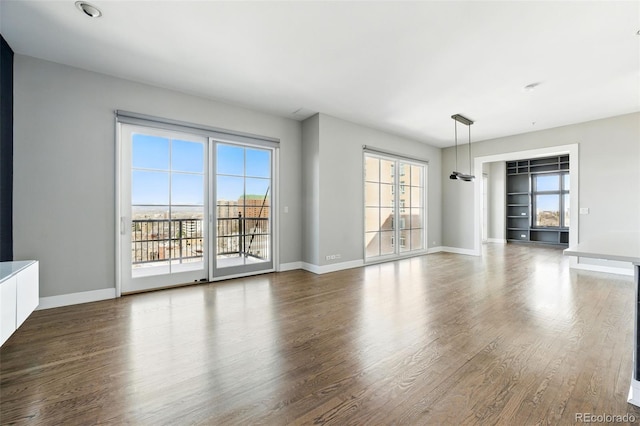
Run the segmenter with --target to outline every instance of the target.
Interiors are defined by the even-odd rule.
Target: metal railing
[[[194,261],[203,257],[205,249],[203,242],[203,219],[133,219],[132,224],[132,264],[140,264],[158,262],[176,261],[180,263]],[[252,256],[263,260],[269,258],[270,243],[270,226],[268,218],[243,217],[239,214],[238,217],[226,218],[218,218],[216,223],[217,231],[216,256]]]

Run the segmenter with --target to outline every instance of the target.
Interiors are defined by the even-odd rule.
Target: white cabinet
[[[12,334],[16,329],[16,314],[17,308],[16,303],[17,297],[16,286],[17,280],[16,275],[8,278],[0,284],[0,344],[4,343]]]
[[[39,265],[37,261],[18,261],[14,262],[0,262],[0,345],[2,345],[36,308],[39,302]]]

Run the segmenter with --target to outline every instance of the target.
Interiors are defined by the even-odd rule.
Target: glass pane
[[[411,186],[410,189],[411,198],[410,207],[423,207],[423,202],[422,198],[423,198],[424,189],[420,187]]]
[[[398,219],[399,221],[399,229],[406,229],[410,227],[410,215],[406,214],[401,214]]]
[[[375,183],[365,182],[365,206],[379,206],[379,184]]]
[[[423,187],[423,173],[424,167],[422,166],[411,165],[411,178],[410,183],[412,186]]]
[[[194,264],[203,261],[203,257],[205,249],[204,238],[204,207],[173,207],[171,227],[172,231],[171,252],[171,258],[176,260],[175,264]]]
[[[218,144],[217,149],[217,154],[216,169],[218,174],[237,175],[241,176],[244,175],[244,148],[227,145]]]
[[[140,134],[134,134],[132,137],[132,168],[138,168],[164,170],[169,170],[169,139],[160,137]]]
[[[410,231],[400,231],[400,237],[399,246],[400,252],[406,252],[410,250],[411,248],[411,235]]]
[[[171,239],[170,235],[169,205],[163,206],[151,207],[132,207],[132,232],[131,236],[132,250],[132,277],[143,276],[167,273],[171,253],[170,246]]]
[[[204,176],[197,174],[188,174],[174,173],[171,177],[171,200],[173,205],[204,205]]]
[[[564,226],[569,228],[570,224],[570,195],[566,193],[563,197],[564,205]]]
[[[394,196],[393,185],[389,184],[380,184],[380,205],[384,207],[393,207],[395,198]]]
[[[563,190],[568,191],[570,190],[570,175],[568,174],[564,174],[563,177]]]
[[[365,209],[365,231],[369,232],[370,231],[378,231],[380,223],[379,218],[379,210],[377,207],[373,208],[370,207]]]
[[[411,225],[410,225],[412,229],[421,228],[425,227],[424,226],[424,218],[423,209],[417,208],[412,208],[411,211]]]
[[[394,248],[394,243],[393,238],[394,232],[380,232],[380,254],[382,255],[389,254],[393,254],[395,249]]]
[[[365,156],[365,180],[371,182],[379,182],[380,171],[379,170],[380,164],[380,160],[376,158],[368,156]]]
[[[411,250],[419,250],[424,248],[424,242],[423,244],[424,237],[424,233],[423,229],[415,229],[411,230]]]
[[[408,184],[410,177],[410,172],[409,174],[410,169],[410,165],[402,163],[399,163],[399,179],[406,181]]]
[[[380,255],[380,236],[379,232],[365,232],[365,237],[366,257],[374,257]]]
[[[558,174],[545,174],[543,175],[533,175],[534,185],[534,191],[556,191],[560,189],[560,182]]]
[[[536,195],[535,198],[536,215],[535,220],[535,226],[544,227],[556,227],[560,226],[560,218],[559,195],[555,194],[549,194],[545,195]]]
[[[169,172],[164,172],[146,171],[132,170],[132,205],[169,205]]]
[[[202,173],[204,172],[204,144],[195,142],[177,140],[173,140],[171,144],[171,170],[176,171]]]
[[[246,149],[246,175],[249,176],[254,177],[271,178],[271,172],[270,167],[271,161],[270,156],[270,152],[266,150],[252,149]]]
[[[384,183],[394,183],[394,162],[387,160],[380,160],[380,181]]]
[[[255,205],[257,199],[261,205],[264,200],[268,206],[271,193],[270,192],[270,179],[251,178],[247,178],[245,182],[246,200],[254,200],[248,204]]]
[[[381,208],[380,211],[380,222],[379,229],[382,230],[392,230],[394,225],[393,222],[393,209],[387,208]]]
[[[237,203],[241,198],[244,193],[244,180],[242,177],[218,176],[217,179],[217,203],[220,203],[222,201],[233,201]]]

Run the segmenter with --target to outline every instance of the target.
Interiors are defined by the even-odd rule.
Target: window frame
[[[565,177],[569,177],[570,175],[568,170],[559,170],[561,171],[556,171],[540,173],[532,173],[530,176],[531,200],[531,221],[530,225],[531,229],[535,229],[542,230],[546,229],[559,230],[568,230],[571,226],[565,224],[565,195],[570,195],[570,181],[565,188]],[[537,196],[541,195],[556,195],[558,198],[559,226],[541,226],[536,224],[537,220]],[[538,190],[536,179],[543,176],[557,176],[558,182],[558,190]]]

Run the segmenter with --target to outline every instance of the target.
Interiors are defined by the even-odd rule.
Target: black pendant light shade
[[[455,114],[450,117],[454,120],[455,143],[456,161],[455,159],[456,166],[456,170],[458,169],[458,161],[457,132],[457,123],[459,122],[463,124],[468,126],[469,132],[468,146],[469,152],[469,174],[465,174],[454,170],[449,177],[452,180],[472,181],[475,179],[475,175],[471,175],[471,143],[470,126],[475,122],[459,114]]]

